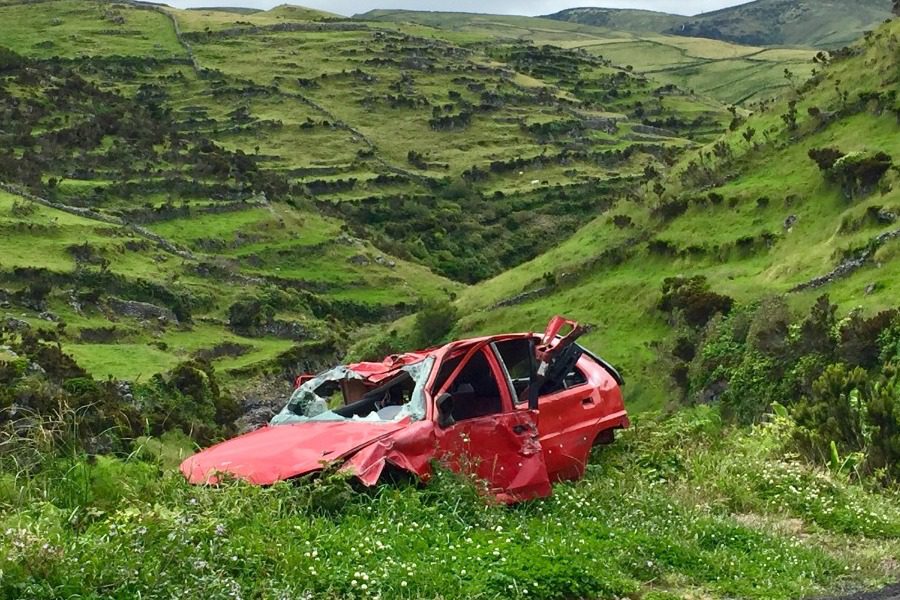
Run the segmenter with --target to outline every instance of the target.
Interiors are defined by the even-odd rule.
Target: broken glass
[[[295,390],[286,406],[269,422],[273,425],[278,425],[316,421],[398,422],[408,417],[415,421],[423,419],[426,413],[425,386],[434,363],[433,357],[428,357],[423,360],[398,368],[375,384],[368,382],[366,377],[346,366],[339,366],[326,371],[304,383]],[[351,390],[365,387],[358,397],[353,397]]]

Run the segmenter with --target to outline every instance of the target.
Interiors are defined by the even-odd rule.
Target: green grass
[[[152,345],[144,343],[87,344],[71,343],[66,346],[67,351],[89,372],[100,378],[110,376],[121,379],[145,381],[155,374],[165,372],[171,369],[183,358],[171,352],[164,351]]]
[[[610,60],[616,65],[633,67],[636,72],[647,74],[660,83],[671,84],[729,103],[742,103],[770,97],[783,91],[788,85],[783,76],[785,67],[800,78],[807,77],[813,66],[811,59],[816,52],[800,48],[781,48],[769,49],[732,43],[726,41],[659,34],[665,29],[649,28],[631,23],[597,26],[588,21],[579,24],[573,16],[573,21],[509,16],[403,11],[373,11],[362,16],[396,24],[411,22],[430,26],[432,35],[445,37],[463,45],[478,42],[489,44],[499,39],[520,39],[567,48],[579,48]],[[634,11],[609,11],[627,16]]]
[[[54,0],[50,2],[29,5],[19,4],[0,6],[0,29],[4,45],[22,54],[47,58],[56,56],[64,57],[114,55],[125,56],[148,56],[158,58],[186,57],[185,51],[178,42],[171,22],[164,14],[149,9],[123,4],[114,5],[88,0]]]
[[[792,45],[834,48],[851,43],[861,37],[864,31],[874,28],[890,17],[890,4],[879,0],[862,0],[853,5],[853,11],[846,10],[847,5],[839,0],[828,0],[810,5],[789,6],[774,0],[759,0],[687,17],[657,12],[595,8],[584,8],[565,10],[548,17],[566,22],[603,26],[623,31],[643,33],[654,32],[674,33],[687,36],[697,35],[744,44]]]
[[[5,508],[0,537],[3,594],[38,598],[96,594],[225,598],[229,596],[418,597],[549,598],[573,597],[658,599],[682,597],[792,599],[859,585],[874,585],[893,577],[890,557],[896,552],[900,518],[894,496],[873,492],[781,456],[785,424],[749,431],[722,428],[715,413],[703,408],[663,421],[645,420],[611,447],[595,453],[584,481],[556,485],[552,497],[509,508],[487,505],[472,489],[443,473],[428,488],[384,487],[370,493],[353,493],[341,479],[266,488],[229,484],[215,488],[190,488],[170,469],[184,445],[174,437],[142,441],[145,450],[124,461],[104,456],[91,463],[47,460],[44,470],[33,476],[3,474],[0,502]]]

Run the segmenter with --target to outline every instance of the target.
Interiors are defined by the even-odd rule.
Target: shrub
[[[788,335],[792,319],[787,305],[783,298],[776,297],[762,301],[754,313],[747,332],[747,341],[750,347],[765,356],[780,360],[787,360],[789,349]]]
[[[232,423],[239,415],[239,406],[233,398],[222,393],[218,386],[212,366],[205,361],[193,360],[179,364],[168,375],[156,374],[148,383],[135,386],[134,395],[148,424],[151,435],[159,435],[166,431],[178,429],[202,442],[208,442],[231,430]]]
[[[631,217],[627,215],[615,215],[612,220],[614,225],[620,229],[624,229],[632,227],[634,225]]]
[[[850,199],[868,194],[874,189],[884,175],[892,166],[892,158],[884,152],[856,152],[838,158],[826,172],[826,177],[839,184],[846,198]]]
[[[688,324],[695,328],[701,327],[707,324],[714,314],[718,313],[727,314],[733,306],[733,301],[730,297],[710,291],[708,282],[704,276],[676,277],[664,279],[662,290],[662,296],[657,306],[659,310],[671,314],[679,313]]]
[[[879,336],[878,342],[879,350],[879,359],[882,364],[889,364],[900,361],[900,316],[892,322],[890,326],[883,330]]]
[[[654,239],[647,243],[648,251],[652,254],[662,256],[674,256],[678,254],[678,249],[671,241],[659,239]]]
[[[844,157],[846,155],[837,148],[821,148],[819,149],[813,148],[808,151],[808,156],[815,162],[821,171],[826,171],[832,168],[836,161]]]
[[[723,416],[735,422],[742,424],[754,423],[769,410],[773,402],[780,400],[780,379],[778,375],[778,366],[773,359],[749,350],[743,354],[741,362],[728,372],[728,385],[721,395],[721,403]]]
[[[229,325],[231,329],[237,332],[241,332],[252,333],[272,322],[275,316],[275,310],[271,305],[257,298],[245,300],[240,300],[232,304],[229,308]]]
[[[47,309],[47,301],[53,289],[52,283],[46,280],[40,279],[36,279],[28,284],[19,294],[20,301],[25,305],[37,311],[42,311]]]
[[[800,325],[798,338],[796,342],[796,349],[799,355],[810,354],[818,354],[830,358],[834,356],[836,350],[837,338],[836,334],[837,324],[836,314],[837,306],[831,303],[828,295],[821,295],[816,301],[810,311],[809,315]]]
[[[838,364],[829,365],[812,386],[812,394],[802,399],[791,411],[798,427],[794,437],[801,449],[810,459],[823,461],[831,455],[831,445],[833,441],[841,453],[856,452],[863,450],[865,446],[864,432],[866,424],[864,397],[868,376],[864,369]]]
[[[667,202],[661,203],[653,209],[653,215],[666,220],[672,220],[685,213],[688,208],[688,201],[681,199],[674,199]]]
[[[881,351],[881,336],[895,321],[900,313],[896,310],[887,310],[867,319],[856,313],[852,314],[842,325],[840,331],[839,354],[842,360],[851,366],[858,366],[868,370],[873,368],[878,364]]]
[[[432,300],[425,304],[415,317],[415,335],[419,345],[424,347],[436,344],[443,340],[448,333],[453,329],[459,317],[457,307],[447,300]]]
[[[900,482],[900,375],[895,371],[874,385],[867,406],[868,420],[871,427],[871,442],[867,459],[867,466],[873,470],[883,469],[888,481]]]

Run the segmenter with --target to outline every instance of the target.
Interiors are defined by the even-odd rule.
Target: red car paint
[[[387,357],[384,361],[347,365],[345,380],[327,379],[317,387],[313,377],[304,376],[295,395],[305,399],[303,385],[314,391],[315,398],[326,385],[340,386],[347,404],[323,415],[295,417],[302,422],[271,425],[203,450],[185,460],[180,468],[191,484],[216,483],[223,473],[262,485],[312,473],[335,461],[366,485],[376,485],[386,467],[405,471],[427,481],[433,459],[483,480],[499,501],[510,502],[550,495],[552,481],[581,478],[593,444],[611,439],[611,431],[629,426],[620,388],[621,377],[607,364],[573,343],[582,330],[577,323],[555,317],[542,338],[530,333],[498,335],[458,341],[428,350]],[[411,399],[401,406],[393,403],[394,394],[404,385]],[[434,361],[426,374],[424,365],[417,380],[410,373],[424,361]],[[557,335],[563,325],[571,328],[566,336]],[[290,404],[282,413],[295,418]],[[517,377],[528,366],[528,377]],[[352,412],[355,416],[341,415],[334,411]],[[397,417],[388,419],[392,407]],[[410,393],[410,380],[416,384]]]

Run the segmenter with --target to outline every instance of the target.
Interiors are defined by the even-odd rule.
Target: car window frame
[[[528,400],[519,401],[510,374],[497,345],[498,341],[502,342],[521,339],[527,342],[530,336],[524,336],[520,338],[510,338],[499,340],[494,340],[489,344],[492,349],[495,359],[500,367],[507,383],[507,389],[514,409],[521,410],[528,407]],[[538,397],[538,405],[545,398],[552,399],[556,396],[573,390],[577,390],[582,387],[590,385],[590,376],[587,370],[579,366],[585,356],[581,356],[573,368],[581,374],[583,381],[570,387],[564,387],[550,393],[540,394]],[[538,340],[541,339],[537,334],[533,334],[533,339]]]
[[[512,413],[517,410],[513,395],[507,386],[503,386],[499,377],[505,377],[509,385],[509,380],[501,361],[495,356],[494,351],[488,349],[493,345],[493,340],[485,340],[464,351],[464,357],[444,382],[439,389],[432,391],[432,411],[431,420],[436,421],[438,417],[438,412],[435,400],[448,390],[468,364],[479,352],[483,352],[500,395],[501,410],[497,413],[492,413],[478,417],[476,419],[489,418],[495,415]],[[437,374],[444,361],[454,357],[448,354],[441,361],[441,365],[433,366],[433,373]],[[475,419],[465,419],[462,423]]]

